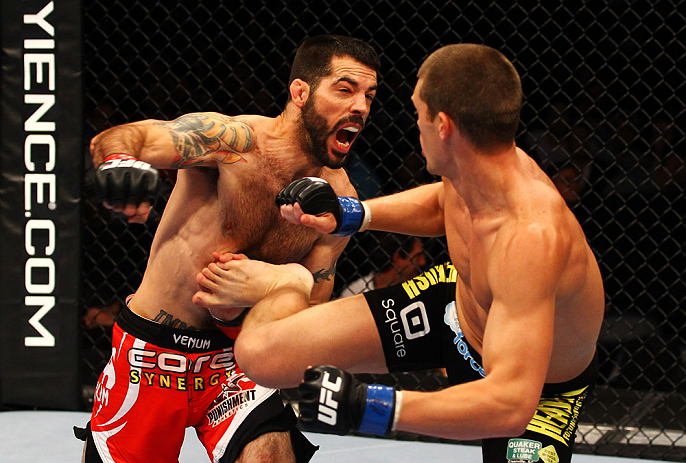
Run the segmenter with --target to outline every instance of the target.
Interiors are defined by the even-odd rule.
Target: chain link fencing
[[[372,43],[383,61],[378,94],[364,135],[357,141],[347,169],[362,198],[388,194],[435,180],[424,168],[410,100],[419,63],[440,45],[462,42],[484,43],[498,49],[511,59],[521,75],[525,98],[517,143],[551,176],[582,225],[599,262],[606,289],[607,313],[599,344],[601,382],[582,416],[577,439],[578,452],[684,461],[686,452],[686,342],[682,334],[686,326],[683,249],[686,176],[684,161],[684,42],[684,1],[607,1],[571,3],[383,0],[368,2],[345,0],[334,2],[277,1],[255,2],[93,2],[84,2],[84,63],[86,134],[83,151],[86,158],[83,229],[83,379],[86,408],[98,375],[109,359],[112,323],[126,296],[136,289],[145,268],[147,252],[174,179],[169,172],[150,220],[144,225],[130,225],[95,202],[87,141],[99,131],[117,124],[150,118],[173,119],[187,112],[216,111],[231,115],[246,114],[278,115],[285,105],[287,79],[296,47],[308,36],[329,33],[355,36]],[[386,236],[368,232],[353,238],[339,264],[335,293],[357,278],[384,270],[393,255]],[[407,389],[434,390],[447,386],[438,370],[410,374],[363,377]],[[447,260],[445,241],[435,238],[422,242],[427,264]],[[399,435],[403,439],[428,439],[420,436]],[[393,236],[390,242],[400,248],[402,242]]]

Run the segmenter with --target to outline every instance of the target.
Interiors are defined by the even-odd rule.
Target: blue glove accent
[[[338,200],[341,207],[341,219],[338,229],[332,234],[339,236],[350,236],[356,233],[361,227],[364,217],[364,210],[360,201],[353,197],[338,197]]]
[[[367,398],[364,412],[359,429],[361,433],[385,436],[390,429],[390,425],[393,415],[395,404],[395,391],[393,387],[378,385],[367,385]]]

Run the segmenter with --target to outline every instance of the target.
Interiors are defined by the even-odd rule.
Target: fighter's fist
[[[391,431],[396,403],[396,391],[391,387],[379,385],[369,385],[359,381],[350,374],[334,366],[318,366],[306,370],[303,383],[298,388],[300,399],[299,405],[300,411],[299,422],[303,430],[322,433],[345,435],[352,431],[357,431],[368,434],[384,435]]]
[[[148,163],[141,161],[132,156],[124,154],[114,154],[107,157],[97,168],[95,174],[95,186],[97,198],[107,206],[126,213],[130,217],[135,216],[140,205],[148,212],[151,205],[157,195],[159,179],[158,171]]]
[[[338,197],[331,186],[323,179],[315,177],[305,177],[292,182],[277,194],[276,201],[277,206],[300,204],[299,205],[303,213],[314,215],[332,213],[336,221],[336,227],[331,233],[340,236],[349,236],[359,231],[365,220],[365,210],[359,200],[353,197]]]

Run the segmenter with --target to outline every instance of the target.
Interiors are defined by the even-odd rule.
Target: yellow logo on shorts
[[[411,301],[413,299],[423,291],[436,284],[445,282],[452,283],[456,282],[457,278],[457,271],[453,265],[449,263],[438,265],[428,270],[420,275],[402,283],[402,287]]]
[[[574,435],[577,425],[580,410],[587,395],[588,385],[577,390],[545,396],[540,399],[538,407],[527,428],[527,430],[548,436],[568,446]]]
[[[541,449],[540,449],[538,453],[541,460],[545,463],[559,463],[560,460],[557,453],[555,447],[552,445],[550,445]]]

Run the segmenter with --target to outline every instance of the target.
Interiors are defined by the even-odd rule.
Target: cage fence
[[[88,142],[93,135],[113,125],[149,118],[173,119],[187,112],[216,111],[231,115],[246,114],[279,115],[285,104],[289,66],[298,45],[308,36],[329,33],[355,36],[371,43],[382,57],[378,96],[363,136],[358,141],[346,168],[362,199],[399,191],[436,180],[425,170],[410,100],[419,63],[439,46],[459,42],[484,43],[500,50],[514,63],[521,76],[525,98],[517,141],[553,180],[582,225],[600,264],[606,290],[607,312],[598,346],[601,380],[582,416],[576,445],[579,452],[684,461],[686,452],[686,319],[683,276],[686,261],[683,248],[686,175],[684,163],[684,42],[684,1],[608,1],[572,3],[383,0],[375,1],[306,2],[302,0],[253,2],[128,2],[96,0],[84,3],[83,19],[86,134],[83,147],[86,158],[82,251],[83,365],[84,398],[89,399],[99,374],[109,358],[112,322],[125,297],[136,289],[145,268],[147,252],[174,180],[173,172],[165,172],[164,187],[148,223],[132,226],[102,207],[94,199]],[[370,232],[354,237],[339,262],[335,295],[356,279],[384,270],[403,241],[398,237]],[[363,376],[365,380],[397,385],[402,389],[437,390],[448,384],[440,371],[430,370],[405,374]],[[444,239],[427,239],[420,244],[427,264],[448,260]],[[399,435],[400,439],[429,439],[423,436]]]

